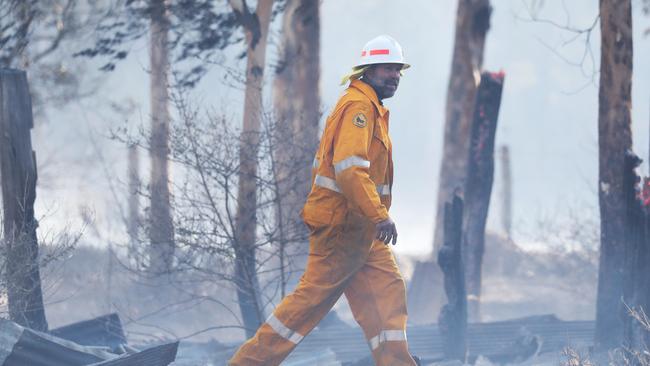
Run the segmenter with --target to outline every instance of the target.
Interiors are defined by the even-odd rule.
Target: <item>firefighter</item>
[[[402,72],[410,66],[405,63],[401,46],[391,37],[383,35],[370,40],[363,48],[360,61],[344,79],[349,85],[328,118],[312,169],[312,187],[301,215],[310,232],[310,246],[306,269],[293,293],[285,297],[255,335],[238,350],[229,362],[231,366],[278,365],[332,308],[341,295],[345,294],[355,318],[362,328],[376,364],[383,366],[416,366],[415,362],[408,350],[405,328],[407,317],[405,299],[405,286],[389,244],[397,241],[397,229],[389,214],[393,176],[392,146],[389,134],[389,112],[381,101],[395,95]]]

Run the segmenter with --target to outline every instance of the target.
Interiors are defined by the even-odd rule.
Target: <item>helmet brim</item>
[[[383,64],[401,64],[402,66],[402,71],[411,67],[411,65],[406,63],[400,62],[369,62],[371,63],[360,64],[353,67],[353,70],[357,70],[357,69],[374,65]]]

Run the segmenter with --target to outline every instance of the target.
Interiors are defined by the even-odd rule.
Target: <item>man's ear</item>
[[[375,65],[370,65],[367,70],[364,72],[363,76],[364,76],[368,75],[372,77],[374,73],[375,67]]]

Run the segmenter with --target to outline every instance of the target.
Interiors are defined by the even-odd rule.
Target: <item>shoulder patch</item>
[[[353,119],[353,124],[358,127],[361,128],[365,128],[367,125],[367,118],[364,113],[362,113],[360,112],[355,115]]]

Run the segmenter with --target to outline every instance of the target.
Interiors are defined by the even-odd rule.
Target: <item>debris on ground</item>
[[[55,329],[49,333],[40,332],[24,327],[5,319],[0,319],[0,366],[162,366],[168,366],[175,360],[178,347],[178,341],[155,346],[139,351],[128,345],[119,319],[116,314],[101,317]]]

